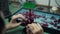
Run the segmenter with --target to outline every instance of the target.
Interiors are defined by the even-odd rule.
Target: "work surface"
[[[32,10],[32,14],[33,12],[32,16],[34,17],[34,22],[40,23],[42,26],[55,29],[60,30],[60,28],[57,27],[60,25],[60,16],[58,15],[51,14],[38,11],[34,10]],[[20,14],[19,13],[28,15],[29,10],[27,9],[22,9],[16,14]],[[27,15],[27,17],[28,17],[28,16]],[[36,18],[35,19],[35,17],[36,17]]]
[[[60,30],[60,28],[58,28],[58,25],[60,25],[60,21],[58,24],[58,21],[55,25],[55,18],[57,21],[60,17],[59,15],[56,15],[47,13],[41,12],[35,10],[31,11],[35,13],[34,14],[38,15],[38,17],[34,19],[34,22],[40,23],[43,27],[45,27],[53,29]],[[14,34],[17,34],[13,32],[15,32],[19,33],[20,34],[20,33],[24,27],[23,26],[19,26],[19,27],[9,31],[10,30],[6,31]],[[29,11],[27,10],[29,9],[20,9],[20,11],[19,11],[15,14],[20,14],[18,13],[24,14]],[[20,27],[20,31],[19,29]],[[40,17],[39,18],[39,16],[40,16]],[[18,29],[18,30],[17,31],[17,29]]]
[[[44,27],[52,28],[53,29],[59,30],[60,28],[58,29],[57,26],[55,27],[55,25],[53,25],[54,23],[50,23],[55,21],[50,19],[53,15],[54,19],[56,18],[58,20],[60,18],[60,16],[57,15],[54,15],[54,14],[48,14],[48,13],[40,12],[35,10],[33,11],[35,15],[36,14],[36,15],[40,15],[41,17],[34,19],[34,22],[38,22],[38,23],[41,23],[41,25],[43,25]],[[6,34],[22,34],[22,31],[24,28],[23,26],[19,26],[20,27],[14,28],[7,31]],[[10,6],[10,10],[12,13],[16,12],[16,11],[18,11],[16,14],[19,14],[19,12],[23,14],[25,12],[29,11],[25,9],[21,9],[19,7],[18,8],[16,7],[16,9],[14,7],[12,7],[12,5]],[[8,24],[8,19],[5,20],[7,25]],[[44,34],[50,34],[45,32]],[[47,19],[46,21],[45,19]],[[11,10],[14,9],[14,10]],[[41,18],[44,17],[44,18]],[[13,8],[11,9],[11,8]],[[45,17],[47,17],[45,18]],[[47,22],[49,22],[47,23]],[[19,9],[20,9],[20,10]],[[18,11],[19,10],[19,11]],[[13,12],[12,12],[13,11]],[[60,23],[60,22],[59,23]],[[44,25],[43,24],[44,24]],[[45,26],[44,26],[45,25]]]

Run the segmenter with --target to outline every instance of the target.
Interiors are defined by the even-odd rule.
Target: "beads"
[[[57,19],[53,16],[52,15],[51,19],[55,20]]]
[[[57,22],[60,23],[60,19],[58,19]]]
[[[28,12],[26,12],[22,15],[25,15],[26,19],[29,19],[26,21],[26,25],[29,24],[33,23],[35,18],[39,18],[40,16],[33,13],[35,12],[30,11]]]
[[[44,27],[48,27],[48,26],[47,22],[46,24],[41,25]]]

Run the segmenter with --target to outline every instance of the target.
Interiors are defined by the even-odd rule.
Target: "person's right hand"
[[[24,22],[20,22],[18,24],[16,20],[18,19],[16,18],[22,18],[20,19],[25,20],[25,17],[21,14],[16,15],[12,16],[12,18],[9,24],[6,25],[6,29],[8,29],[16,27],[23,23]]]
[[[31,23],[33,24],[28,24],[27,29],[27,34],[44,34],[43,31],[43,29],[39,23],[35,24],[37,23]]]

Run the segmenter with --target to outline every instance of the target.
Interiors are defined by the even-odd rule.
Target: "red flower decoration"
[[[26,25],[29,24],[33,23],[35,18],[39,18],[40,16],[33,13],[35,12],[30,11],[31,12],[26,12],[22,15],[26,15],[24,16],[29,20],[26,21]]]

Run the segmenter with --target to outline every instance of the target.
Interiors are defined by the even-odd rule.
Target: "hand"
[[[40,24],[39,23],[35,24],[37,23],[31,23],[33,24],[28,24],[27,29],[27,34],[43,34],[43,30]],[[28,29],[28,27],[29,27],[29,28]]]
[[[16,15],[12,16],[12,18],[9,24],[7,25],[6,26],[7,29],[13,28],[18,26],[23,22],[17,23],[16,19],[18,18],[22,18],[22,20],[25,20],[25,17],[21,14]]]

